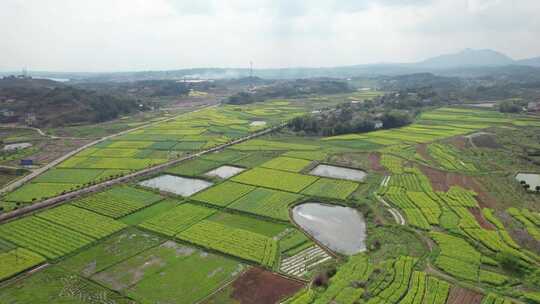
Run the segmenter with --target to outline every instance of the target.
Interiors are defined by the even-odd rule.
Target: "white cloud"
[[[171,69],[191,67],[226,67],[247,66],[252,59],[257,67],[309,66],[325,66],[379,62],[414,61],[425,57],[467,48],[494,48],[515,57],[540,56],[540,23],[534,14],[540,10],[540,0],[509,1],[497,0],[423,0],[409,1],[387,0],[350,0],[342,1],[320,0],[199,0],[195,1],[181,0],[1,0],[0,6],[0,69],[19,69],[24,66],[34,70],[92,71]]]

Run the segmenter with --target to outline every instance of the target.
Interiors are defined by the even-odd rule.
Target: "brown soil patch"
[[[477,193],[476,198],[481,208],[487,207],[491,208],[496,205],[496,199],[486,191],[486,190],[474,177],[447,172],[424,166],[420,166],[421,171],[428,177],[435,191],[443,191],[445,192],[449,190],[451,186],[460,186],[466,189],[472,190]]]
[[[370,153],[368,157],[368,158],[370,165],[370,169],[377,171],[383,171],[386,169],[381,165],[380,160],[381,159],[380,154],[376,153]]]
[[[426,160],[435,163],[437,163],[437,161],[429,154],[427,149],[428,145],[426,144],[420,144],[416,146],[416,152],[420,155]]]
[[[470,138],[472,142],[476,147],[483,148],[487,148],[496,149],[501,147],[501,146],[496,140],[495,136],[491,134],[487,133],[478,133],[471,135]]]
[[[461,150],[462,150],[466,149],[469,143],[468,139],[462,136],[456,136],[458,137],[454,137],[449,140],[451,144]]]
[[[480,304],[483,297],[483,295],[473,291],[463,288],[457,286],[453,286],[450,291],[448,299],[446,303],[449,304]]]
[[[255,267],[250,269],[243,274],[236,280],[232,284],[234,290],[231,296],[241,304],[271,304],[278,303],[282,300],[294,294],[304,287],[304,284],[297,281],[291,280],[270,272]]]
[[[490,230],[496,230],[496,226],[495,228],[489,221],[485,219],[480,209],[476,208],[468,208],[469,210],[473,215],[480,226],[485,229]]]

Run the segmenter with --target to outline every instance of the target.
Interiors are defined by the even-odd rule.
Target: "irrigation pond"
[[[237,167],[225,165],[223,166],[222,166],[207,172],[207,173],[204,174],[207,176],[213,177],[217,177],[222,179],[226,179],[231,177],[245,170],[244,168]]]
[[[187,197],[195,193],[205,189],[213,185],[213,183],[206,181],[198,179],[188,178],[165,174],[154,178],[143,181],[139,183],[142,186],[148,187],[168,192]]]
[[[362,214],[353,208],[323,204],[314,202],[308,202],[294,207],[292,211],[293,219],[299,226],[319,242],[335,252],[348,255],[352,255],[366,250],[365,240],[366,238],[366,227],[365,220]]]
[[[361,170],[342,167],[320,164],[313,169],[309,174],[313,175],[332,178],[343,179],[354,181],[362,181],[367,177],[367,173]]]
[[[516,175],[516,179],[520,182],[524,181],[525,183],[529,185],[529,191],[536,191],[537,187],[540,187],[540,174],[530,173],[519,173]]]

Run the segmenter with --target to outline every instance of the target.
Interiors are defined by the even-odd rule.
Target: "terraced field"
[[[495,134],[533,128],[538,119],[463,108],[442,108],[422,113],[414,124],[402,128],[324,138],[304,138],[285,131],[250,140],[154,173],[193,177],[214,183],[210,188],[186,197],[144,190],[133,180],[0,225],[0,280],[6,280],[44,263],[51,264],[44,270],[0,285],[0,299],[8,299],[12,303],[39,303],[41,299],[62,303],[251,303],[247,299],[278,299],[287,303],[380,304],[486,304],[539,303],[540,289],[537,284],[540,255],[537,246],[540,227],[540,198],[513,181],[516,168],[540,169],[529,161],[518,166],[509,161],[493,166],[491,158],[515,157],[521,147],[502,151],[468,145],[466,135],[487,128]],[[84,151],[2,199],[15,206],[102,181],[157,163],[226,142],[259,129],[250,125],[251,121],[264,120],[271,126],[305,112],[305,108],[282,100],[243,107],[223,106],[190,114],[106,141]],[[341,205],[357,209],[366,219],[366,251],[348,256],[336,253],[318,243],[316,236],[300,229],[290,218],[290,208],[307,201]],[[253,281],[246,282],[254,272],[274,272],[298,281],[294,289],[300,292],[286,300],[277,292],[278,282],[262,288]],[[309,175],[308,171],[321,162],[331,165],[361,169],[367,172],[367,177],[360,182]],[[206,172],[224,165],[239,166],[247,170],[229,178],[209,177]],[[514,184],[515,194],[510,195],[506,184],[487,183],[492,178]],[[351,233],[343,223],[328,214],[328,222],[340,223],[343,233]],[[238,293],[240,281],[253,295]]]

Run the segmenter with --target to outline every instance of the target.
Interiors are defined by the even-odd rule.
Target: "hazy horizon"
[[[540,56],[540,23],[535,15],[540,9],[540,1],[524,0],[515,3],[499,0],[420,0],[400,1],[396,0],[334,1],[317,0],[309,1],[290,0],[266,1],[233,0],[227,1],[200,0],[196,2],[167,0],[106,0],[83,1],[57,0],[48,1],[26,0],[4,0],[0,5],[0,32],[2,39],[0,50],[0,71],[17,71],[25,68],[35,71],[78,72],[98,72],[160,70],[215,67],[220,68],[246,68],[252,60],[255,68],[326,67],[387,62],[415,62],[433,56],[460,51],[467,48],[496,50],[517,59]]]

